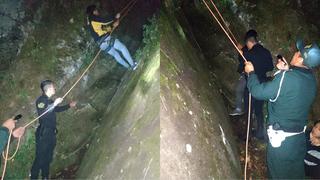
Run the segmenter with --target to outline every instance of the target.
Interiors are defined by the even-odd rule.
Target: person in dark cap
[[[90,32],[92,36],[99,46],[101,50],[110,55],[114,57],[117,62],[126,68],[129,68],[133,70],[137,69],[137,64],[132,58],[130,53],[125,45],[118,39],[114,38],[111,34],[113,31],[119,24],[121,14],[119,13],[116,14],[115,18],[109,17],[105,18],[101,17],[98,8],[94,5],[88,6],[86,11],[87,15],[87,25]]]
[[[72,107],[76,107],[76,102],[72,101],[72,102],[66,105],[62,106],[57,106],[64,100],[61,98],[57,98],[53,101],[51,98],[55,95],[55,86],[52,80],[45,80],[41,82],[40,87],[43,93],[36,101],[36,108],[39,116],[46,112],[48,112],[40,118],[39,121],[40,126],[38,126],[35,134],[36,136],[36,148],[35,159],[32,166],[31,173],[31,179],[38,179],[39,172],[41,171],[42,179],[49,179],[49,175],[50,163],[52,162],[53,154],[56,143],[56,136],[57,132],[56,123],[56,113],[65,111]]]
[[[316,96],[317,87],[316,83],[316,79],[311,69],[320,65],[320,48],[315,44],[306,47],[300,39],[296,44],[298,51],[294,54],[290,63],[291,67],[286,63],[285,59],[279,60],[276,66],[280,71],[275,76],[273,80],[269,82],[261,82],[254,66],[252,62],[245,63],[245,72],[249,74],[247,82],[247,86],[253,97],[259,100],[268,100],[268,116],[267,120],[268,130],[267,160],[268,173],[270,179],[305,179],[304,163],[304,159],[306,152],[306,146],[305,131],[310,108]]]
[[[266,82],[267,78],[266,74],[268,71],[272,71],[274,67],[271,53],[259,43],[257,37],[259,36],[255,30],[251,29],[245,34],[244,41],[246,46],[242,48],[242,52],[246,59],[251,61],[255,69],[257,75],[260,82]],[[264,139],[265,130],[264,125],[264,120],[263,109],[264,101],[253,98],[251,103],[253,111],[255,116],[254,116],[257,123],[257,128],[254,135],[260,139]],[[240,78],[239,83],[237,87],[237,106],[235,110],[229,114],[232,115],[239,115],[243,114],[243,110],[240,106],[242,101],[240,100],[244,99],[244,110],[247,111],[248,103],[249,105],[248,98],[248,94],[249,96],[248,89],[244,87],[246,87],[246,82],[245,77],[242,73],[242,78]],[[244,61],[240,55],[239,60],[238,72],[244,73]]]

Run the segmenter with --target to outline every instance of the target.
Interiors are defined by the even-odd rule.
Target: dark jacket
[[[56,127],[56,112],[61,112],[66,110],[70,108],[69,104],[67,105],[61,106],[57,106],[53,109],[48,112],[39,119],[40,125],[41,127],[55,129]],[[46,111],[48,109],[53,107],[53,105],[54,101],[50,99],[45,95],[43,93],[43,95],[39,97],[36,101],[36,106],[38,114],[39,115],[40,115]]]
[[[6,128],[1,126],[0,129],[0,152],[3,152],[5,147],[7,144],[7,143],[9,136],[9,130]],[[3,158],[0,158],[0,167],[1,165],[1,159]]]
[[[252,62],[253,65],[255,70],[256,75],[257,75],[260,82],[264,82],[268,80],[267,79],[266,72],[273,70],[274,66],[273,67],[273,62],[271,54],[269,50],[268,50],[258,43],[255,45],[254,45],[252,49],[248,51],[243,51],[243,53],[247,60]]]
[[[102,37],[110,36],[109,35],[113,29],[113,25],[114,19],[110,17],[104,18],[98,16],[92,15],[88,17],[88,28],[92,36],[97,43]]]
[[[311,70],[303,68],[297,67],[293,67],[285,73],[280,93],[276,101],[268,103],[268,124],[279,123],[282,129],[297,129],[302,130],[307,123],[307,119],[311,105],[315,99],[316,93],[316,80]],[[260,100],[268,100],[276,98],[278,93],[280,82],[284,71],[275,76],[275,77],[271,82],[260,83],[258,79],[258,75],[253,72],[249,75],[248,79],[247,86],[253,97]]]
[[[310,135],[311,131],[307,131],[306,134],[306,136],[307,152],[304,160],[305,164],[305,168],[306,176],[311,177],[315,179],[319,179],[320,177],[320,146],[316,146],[312,145],[310,139]]]

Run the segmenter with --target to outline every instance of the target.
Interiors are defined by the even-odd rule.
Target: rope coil
[[[12,135],[12,129],[9,134],[8,143],[7,141],[7,146],[5,155],[3,151],[2,155],[4,159],[4,166],[2,175],[1,180],[3,180],[5,175],[7,165],[7,161],[13,159],[17,153],[20,146],[21,138],[20,136],[18,139],[18,141],[16,149],[12,156],[8,157],[9,155],[9,151],[10,143]],[[100,54],[102,50],[100,49],[96,54],[94,58],[93,58],[91,62],[88,66],[76,81],[70,88],[62,97],[63,100],[72,90],[79,82],[92,66],[97,59]],[[120,12],[120,14],[124,14],[120,16],[119,21],[121,21],[129,12],[134,6],[137,2],[139,0],[131,0]],[[54,106],[51,108],[50,108],[37,117],[32,120],[28,123],[23,126],[23,128],[27,128],[28,127],[36,121],[54,108]],[[110,36],[116,28],[115,26],[110,33]]]

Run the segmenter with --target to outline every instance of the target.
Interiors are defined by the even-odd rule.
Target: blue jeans
[[[123,66],[127,68],[132,67],[134,66],[134,62],[126,46],[117,39],[115,39],[114,44],[110,49],[109,47],[108,49],[111,37],[112,36],[108,36],[102,43],[101,42],[100,49],[104,51],[109,49],[110,50],[105,53],[107,53],[115,58],[116,61]],[[121,52],[122,56],[120,54]]]

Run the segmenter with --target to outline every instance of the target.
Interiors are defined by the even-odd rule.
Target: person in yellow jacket
[[[104,18],[101,17],[96,5],[90,5],[89,7],[88,5],[86,12],[88,16],[87,17],[87,22],[88,28],[91,34],[94,39],[98,44],[101,50],[114,57],[117,62],[126,68],[131,68],[129,69],[135,70],[137,66],[137,64],[132,58],[130,54],[130,53],[125,45],[117,39],[116,39],[111,36],[111,32],[119,25],[119,20],[120,16],[119,12],[115,17],[115,18],[110,17]]]

